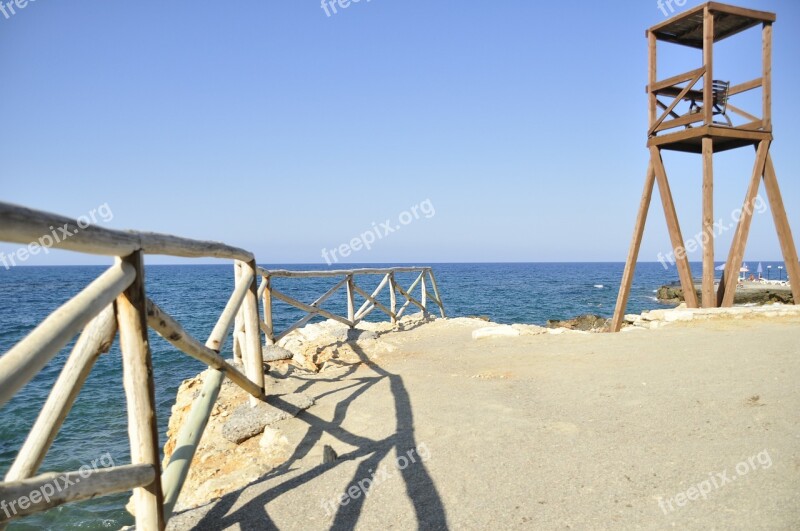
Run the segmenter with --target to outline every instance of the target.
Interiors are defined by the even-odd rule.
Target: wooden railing
[[[396,322],[412,304],[427,314],[429,300],[436,304],[444,318],[445,312],[431,267],[308,272],[270,271],[257,267],[252,253],[223,244],[142,232],[125,232],[81,225],[74,219],[0,202],[0,241],[30,245],[57,227],[65,227],[72,235],[52,247],[86,253],[116,257],[114,264],[83,290],[44,319],[33,331],[0,357],[0,408],[6,404],[48,364],[75,336],[79,336],[38,417],[0,486],[0,501],[17,500],[43,487],[57,477],[81,479],[41,501],[17,507],[11,516],[0,510],[0,530],[8,521],[75,501],[133,490],[132,506],[138,530],[162,530],[171,516],[225,377],[251,395],[251,406],[265,399],[261,329],[270,344],[319,315],[333,319],[353,327],[377,307]],[[122,356],[124,392],[127,404],[132,464],[93,471],[88,477],[79,472],[36,475],[49,449],[100,354],[109,350],[118,332]],[[213,257],[234,261],[234,288],[205,344],[196,339],[147,296],[143,258],[150,253],[180,257]],[[160,465],[152,362],[148,336],[148,327],[186,354],[210,366],[201,390],[178,434],[175,449],[163,473]],[[273,288],[270,280],[279,277],[345,277],[314,303],[305,304]],[[272,302],[276,298],[309,314],[276,337],[273,327]],[[345,318],[320,308],[321,303],[346,285],[348,314]],[[369,295],[354,282],[357,275],[384,275],[379,287]],[[244,373],[223,359],[220,352],[233,325],[233,358],[244,366]],[[407,290],[398,284],[394,276],[399,273],[420,273]],[[388,307],[376,299],[388,284],[391,302]],[[264,321],[259,318],[259,295],[264,299]],[[364,304],[355,311],[355,294],[364,298]],[[406,298],[402,307],[397,311],[396,293]],[[419,299],[411,294],[419,286]],[[428,294],[426,277],[434,294]],[[256,280],[260,275],[263,279],[259,289]]]
[[[87,287],[48,316],[36,328],[0,358],[0,406],[4,405],[76,336],[80,334],[33,427],[0,486],[0,500],[15,501],[39,489],[57,477],[80,477],[79,482],[35,503],[16,504],[14,513],[0,512],[0,528],[9,520],[36,513],[73,501],[132,490],[137,530],[161,530],[169,519],[225,376],[252,396],[250,401],[257,402],[265,398],[255,263],[252,253],[220,243],[199,241],[152,233],[114,231],[93,226],[83,227],[76,220],[0,202],[0,241],[30,245],[55,227],[66,227],[71,235],[53,247],[87,253],[117,257],[114,264]],[[126,397],[132,464],[94,471],[88,477],[77,472],[35,475],[101,352],[108,351],[118,332],[122,356],[124,393]],[[146,253],[184,257],[210,257],[234,260],[236,281],[232,294],[205,344],[199,342],[147,297],[143,260]],[[208,365],[211,369],[186,421],[179,432],[176,448],[162,476],[155,407],[153,370],[148,338],[148,326],[184,353]],[[236,316],[243,323],[244,374],[221,358],[220,352]]]
[[[689,127],[699,122],[709,125],[713,124],[713,114],[708,116],[703,112],[687,112],[682,115],[675,109],[681,102],[692,101],[699,103],[713,100],[713,96],[705,93],[711,89],[705,88],[698,90],[693,89],[706,74],[706,67],[702,67],[695,70],[653,83],[647,87],[647,91],[654,102],[663,112],[655,119],[648,132],[648,136],[679,127]],[[747,112],[727,101],[727,110],[745,119],[746,123],[736,126],[737,129],[752,130],[759,130],[768,128],[765,120]],[[762,87],[764,78],[758,78],[747,82],[732,86],[728,91],[728,98]],[[673,98],[672,102],[667,104],[659,100],[660,96]]]
[[[335,320],[350,327],[354,327],[375,309],[383,311],[394,324],[399,320],[410,305],[414,305],[427,315],[429,301],[437,305],[442,317],[446,316],[444,308],[433,271],[430,267],[397,267],[391,268],[314,271],[294,271],[257,269],[262,278],[258,291],[263,301],[264,320],[260,323],[270,345],[276,343],[291,332],[305,325],[315,317],[320,316]],[[341,278],[334,286],[311,303],[304,303],[276,289],[272,281],[276,278],[327,278]],[[281,332],[276,334],[272,312],[274,298],[306,313],[306,315]],[[320,306],[341,289],[346,289],[347,305],[347,315],[338,315]],[[356,276],[379,275],[383,277],[377,287],[370,293],[364,290],[356,284]],[[419,275],[406,290],[397,282],[396,275],[402,273],[416,273]],[[388,307],[377,299],[381,293],[388,285],[390,301]],[[397,310],[397,294],[401,295],[405,300],[401,308]],[[356,294],[364,300],[356,311]],[[419,299],[414,297],[413,292],[419,287]],[[430,284],[433,294],[429,294],[426,278]]]

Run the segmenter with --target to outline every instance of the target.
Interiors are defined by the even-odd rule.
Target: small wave
[[[604,287],[604,285],[602,284],[595,284],[594,287],[599,289],[603,289]]]

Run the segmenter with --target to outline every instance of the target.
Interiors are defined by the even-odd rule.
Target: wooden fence
[[[163,530],[172,512],[225,375],[250,395],[255,403],[265,397],[254,256],[250,252],[220,243],[199,241],[152,233],[114,231],[93,226],[81,227],[76,220],[0,202],[0,241],[26,244],[52,232],[50,227],[66,227],[72,236],[59,242],[57,248],[117,257],[113,265],[78,294],[48,316],[35,329],[0,358],[0,406],[4,405],[74,338],[78,338],[33,427],[0,486],[0,500],[17,500],[53,482],[54,474],[35,475],[99,355],[109,349],[118,332],[122,357],[123,385],[126,398],[132,464],[94,471],[88,478],[77,472],[66,473],[66,477],[80,477],[80,482],[37,503],[17,505],[11,517],[16,518],[92,497],[132,490],[137,530]],[[194,338],[147,296],[144,272],[144,255],[157,254],[181,257],[208,257],[232,259],[238,272],[232,294],[205,344]],[[175,452],[162,474],[154,398],[155,385],[148,336],[148,326],[181,351],[213,368],[193,406],[189,419],[180,430]],[[226,362],[219,354],[237,314],[243,320],[245,337],[244,374]],[[0,525],[9,519],[5,512],[0,512]]]
[[[268,344],[274,344],[293,331],[305,325],[315,317],[320,316],[340,322],[350,327],[354,327],[375,309],[383,311],[394,324],[401,318],[410,305],[418,307],[424,314],[428,315],[428,301],[433,302],[438,308],[442,317],[446,316],[432,269],[428,267],[406,267],[342,270],[306,271],[268,270],[258,267],[257,272],[263,277],[258,292],[263,302],[263,320],[260,325],[266,336]],[[276,289],[272,281],[276,278],[340,278],[336,284],[310,304],[302,302]],[[276,334],[272,312],[273,302],[275,298],[307,314],[282,332]],[[342,289],[346,290],[347,315],[343,316],[322,308],[322,304]],[[382,279],[376,288],[370,293],[364,290],[356,284],[356,276],[382,275]],[[400,273],[414,273],[419,275],[406,290],[398,282],[395,276]],[[377,299],[388,285],[390,300],[388,307]],[[397,311],[397,294],[401,295],[405,300],[401,308]],[[364,300],[356,311],[356,294]],[[419,299],[414,297],[413,292],[419,286]],[[430,284],[433,294],[429,294],[426,279]]]
[[[220,243],[192,240],[168,235],[140,232],[126,232],[81,225],[74,219],[0,202],[0,241],[28,245],[53,231],[52,227],[64,227],[73,235],[53,247],[80,252],[115,257],[114,264],[84,289],[43,320],[33,331],[0,357],[0,408],[18,393],[73,339],[79,336],[40,413],[0,487],[0,500],[18,500],[60,478],[81,478],[75,484],[23,509],[18,503],[11,517],[0,510],[0,530],[8,521],[75,501],[132,490],[136,525],[139,530],[162,530],[169,520],[225,377],[251,395],[251,405],[265,400],[261,330],[270,344],[320,314],[353,327],[377,307],[396,322],[411,303],[427,313],[428,301],[432,301],[445,313],[431,268],[404,268],[311,272],[269,271],[257,267],[253,253]],[[127,405],[132,464],[93,471],[88,477],[79,472],[38,474],[38,470],[99,355],[108,351],[118,334],[122,357],[123,385]],[[192,337],[180,324],[147,297],[143,257],[150,254],[184,257],[230,259],[234,265],[234,285],[229,299],[205,344]],[[186,354],[208,365],[212,370],[208,372],[201,391],[178,435],[176,447],[165,469],[161,470],[154,392],[155,386],[148,334],[148,327]],[[303,303],[272,288],[269,281],[276,277],[325,277],[345,276],[334,288],[311,304]],[[309,313],[276,338],[273,328],[272,299],[278,299]],[[321,304],[343,285],[347,288],[348,312],[346,319],[320,308]],[[384,275],[380,286],[370,295],[355,284],[356,275]],[[243,364],[244,373],[219,355],[233,326],[234,357]],[[403,272],[420,273],[409,289],[404,289],[395,281],[395,274]],[[388,308],[376,299],[386,284],[390,286],[391,302]],[[264,321],[259,318],[259,295],[264,297]],[[401,309],[396,311],[396,292],[406,299]],[[355,312],[355,293],[364,298],[364,304]],[[419,300],[410,294],[419,285]],[[427,293],[426,276],[434,295]],[[259,275],[263,278],[260,288],[256,286]]]

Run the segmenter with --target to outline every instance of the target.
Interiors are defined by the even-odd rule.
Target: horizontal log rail
[[[137,251],[149,254],[196,258],[221,258],[248,262],[254,259],[253,254],[245,250],[217,242],[196,240],[158,233],[114,230],[86,224],[78,220],[59,215],[31,209],[0,201],[0,241],[12,243],[28,244],[52,233],[52,227],[60,227],[64,229],[60,234],[71,234],[53,242],[53,248],[107,256],[127,256]]]
[[[292,332],[305,325],[315,317],[323,317],[337,321],[351,328],[355,327],[377,308],[387,315],[393,323],[397,322],[411,303],[421,309],[422,313],[428,314],[428,301],[433,302],[438,308],[443,318],[446,316],[432,269],[428,267],[398,267],[394,268],[366,268],[347,270],[300,271],[257,269],[258,273],[262,278],[258,293],[261,298],[264,311],[264,317],[259,326],[267,336],[267,342],[271,344],[278,342]],[[335,278],[343,277],[332,287],[310,304],[301,301],[275,288],[274,278]],[[272,311],[274,299],[307,313],[280,333],[275,330]],[[324,309],[320,305],[342,290],[346,289],[347,315],[338,315],[332,311]],[[383,275],[381,281],[371,294],[355,283],[358,275]],[[417,277],[407,290],[397,283],[395,276],[400,273],[416,273]],[[379,295],[388,285],[390,293],[390,302],[388,306],[378,300]],[[406,299],[400,311],[396,309],[397,293]],[[356,311],[355,300],[356,294],[364,300]],[[411,292],[420,285],[420,295],[418,300]],[[431,297],[427,292],[428,282],[434,293]]]
[[[332,270],[310,271],[274,270],[269,270],[259,267],[258,271],[261,276],[274,278],[281,277],[289,278],[334,277],[350,275],[384,275],[390,273],[417,273],[426,268],[416,267],[371,268],[366,268],[347,270]]]
[[[657,94],[662,93],[666,89],[674,89],[676,85],[698,79],[705,74],[706,68],[701,66],[700,68],[668,78],[653,84],[647,87],[647,92],[651,92]]]
[[[7,501],[8,514],[4,511],[0,511],[0,525],[8,521],[54,508],[67,503],[90,499],[95,497],[123,492],[153,483],[157,477],[153,466],[140,464],[138,465],[125,465],[94,470],[50,473],[18,481],[0,483],[0,500]],[[17,502],[10,506],[8,501]]]

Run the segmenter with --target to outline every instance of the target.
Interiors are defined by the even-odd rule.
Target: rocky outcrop
[[[525,335],[539,335],[549,332],[545,328],[534,325],[520,324],[508,325],[496,324],[492,326],[489,326],[473,330],[472,335],[472,339],[480,339],[496,337],[513,337]]]
[[[775,303],[793,304],[793,298],[790,287],[782,286],[771,286],[747,283],[742,287],[738,288],[735,295],[734,304],[742,305],[745,304],[755,304],[759,305]],[[658,289],[656,296],[660,302],[677,304],[685,301],[683,289],[679,286],[671,285],[665,285]],[[701,297],[701,291],[698,287],[697,291],[698,301]]]
[[[675,323],[708,320],[718,318],[749,319],[770,319],[791,316],[800,316],[800,306],[776,303],[759,306],[736,306],[728,308],[706,308],[688,309],[684,303],[674,309],[662,309],[645,312],[640,315],[631,314],[624,317],[625,325],[621,332],[626,332],[647,329],[654,329]]]
[[[276,397],[268,397],[268,401],[277,403],[260,403],[253,407],[246,403],[239,406],[230,414],[222,428],[222,434],[225,439],[236,444],[241,443],[264,432],[265,428],[280,421],[295,417],[300,411],[310,408],[314,403],[314,399],[306,394],[297,393]]]
[[[557,329],[561,328],[571,330],[593,332],[603,332],[608,330],[610,320],[598,315],[589,314],[579,316],[575,318],[566,320],[547,320],[547,327],[553,329]]]

